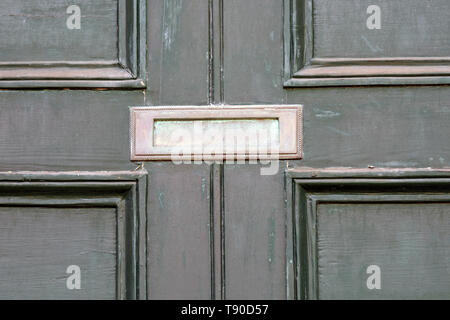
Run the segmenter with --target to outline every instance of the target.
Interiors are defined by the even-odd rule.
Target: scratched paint
[[[274,254],[275,248],[274,250],[275,242],[275,220],[273,216],[272,216],[268,218],[268,244],[267,249],[268,251],[267,258],[269,265],[269,267],[271,267],[274,261]]]
[[[169,0],[164,2],[163,30],[163,46],[166,51],[170,51],[175,40],[177,31],[179,27],[179,19],[183,6],[183,0]]]
[[[202,178],[201,181],[201,199],[204,200],[205,198],[209,198],[209,197],[206,192],[206,178]]]
[[[160,192],[158,196],[159,203],[160,207],[160,209],[164,209],[165,208],[164,201],[164,193],[162,192]]]
[[[338,112],[330,110],[320,110],[322,109],[315,108],[314,111],[316,112],[315,117],[320,118],[332,118],[339,117],[341,114]]]

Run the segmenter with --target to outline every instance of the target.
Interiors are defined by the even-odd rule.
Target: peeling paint
[[[365,36],[361,36],[361,37],[366,44],[373,53],[383,52],[382,51],[382,50],[379,46],[375,45],[377,46],[372,45],[369,41]]]
[[[338,112],[336,112],[328,110],[323,110],[316,108],[313,110],[317,113],[314,115],[318,118],[330,118],[339,117],[341,114]]]
[[[404,173],[433,173],[437,172],[442,173],[450,173],[450,167],[440,168],[433,168],[429,167],[425,168],[407,168],[409,167],[401,168],[377,168],[371,169],[363,168],[341,167],[333,167],[323,168],[319,169],[310,167],[297,167],[288,170],[288,172],[305,173],[312,174],[315,176],[320,176],[328,174],[345,173],[353,174],[374,173],[391,173],[395,174]]]
[[[268,252],[268,261],[269,265],[272,265],[274,259],[275,231],[275,220],[272,216],[268,218],[268,244],[267,248]]]
[[[159,204],[161,209],[165,209],[164,200],[164,193],[160,192],[158,196]]]
[[[407,162],[395,161],[392,161],[388,162],[376,163],[376,166],[381,167],[379,166],[392,167],[413,167],[419,164],[416,162]]]
[[[275,39],[275,35],[274,31],[271,31],[270,36],[271,41],[274,41]]]
[[[329,128],[329,130],[341,135],[346,136],[350,136],[350,134],[341,130],[339,130],[333,127],[326,127],[328,130]]]
[[[163,27],[163,46],[165,50],[170,51],[176,35],[179,26],[178,24],[178,20],[182,10],[182,0],[170,0],[165,2],[164,6]]]
[[[206,197],[207,199],[206,190],[206,180],[207,179],[203,178],[200,180],[202,181],[201,184],[201,198],[203,201]]]

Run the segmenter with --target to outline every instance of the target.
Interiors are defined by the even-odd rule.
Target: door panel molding
[[[147,171],[131,172],[125,171],[123,172],[32,172],[0,173],[0,207],[28,207],[69,208],[114,208],[116,212],[116,230],[117,234],[116,253],[116,299],[147,299],[146,278],[146,209]]]
[[[399,169],[360,170],[356,169],[308,169],[292,169],[286,171],[287,232],[287,248],[286,255],[287,277],[287,299],[319,299],[320,295],[319,287],[318,234],[318,206],[325,204],[417,204],[441,204],[450,203],[450,169],[419,169],[415,170]]]
[[[117,5],[117,40],[117,59],[109,61],[103,60],[75,61],[20,61],[0,62],[0,88],[146,88],[146,1],[140,0],[118,0]]]
[[[316,57],[314,53],[314,0],[284,0],[284,75],[285,87],[301,87],[383,85],[437,85],[450,83],[450,56],[440,57],[385,57],[381,56],[374,58]]]

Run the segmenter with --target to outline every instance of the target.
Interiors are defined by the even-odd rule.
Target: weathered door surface
[[[0,299],[450,299],[450,78],[450,2],[446,0],[80,0],[3,0],[0,4]],[[171,161],[131,161],[130,106],[162,107],[181,106],[220,108],[224,105],[302,105],[302,160],[280,160],[274,174],[261,174],[265,164],[233,163],[178,164]]]

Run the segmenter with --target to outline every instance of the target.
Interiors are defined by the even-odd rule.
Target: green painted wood
[[[449,91],[445,86],[427,87],[351,88],[296,89],[288,91],[288,103],[305,103],[304,128],[304,160],[300,163],[294,163],[298,166],[318,168],[337,167],[365,168],[372,166],[379,168],[441,168],[450,166],[450,152],[447,141],[450,130],[449,122],[450,118]]]
[[[208,166],[202,165],[176,165],[169,163],[150,163],[145,165],[150,177],[148,205],[149,205],[148,228],[148,282],[149,298],[154,300],[179,299],[211,299],[211,256],[212,252],[210,246],[210,213],[209,208],[211,195],[209,186],[210,182],[210,174]]]
[[[144,164],[149,173],[148,208],[148,261],[149,271],[147,280],[149,299],[210,299],[217,283],[213,282],[211,273],[213,269],[210,233],[210,168],[206,165],[185,165],[177,166],[169,162],[152,162]],[[148,1],[148,58],[149,64],[148,69],[149,81],[147,86],[145,104],[139,105],[207,105],[210,92],[209,65],[209,1],[167,0],[159,1]]]
[[[427,3],[417,0],[379,1],[375,3],[368,0],[342,0],[338,1],[318,0],[312,0],[314,15],[313,21],[314,43],[314,56],[319,57],[375,57],[448,57],[450,48],[450,37],[447,31],[450,27],[449,3],[445,0],[437,0]],[[381,13],[381,30],[371,30],[366,27],[368,17],[367,8],[374,4],[379,5]]]
[[[141,200],[146,198],[146,171],[109,173],[105,172],[44,172],[0,173],[0,207],[2,223],[2,254],[0,258],[2,266],[0,292],[3,299],[140,299],[147,298],[147,290],[145,281],[147,268],[145,260],[146,204]],[[68,290],[66,284],[67,276],[63,276],[70,265],[78,265],[82,271],[82,288],[78,291]]]
[[[117,59],[118,21],[118,0],[87,1],[80,4],[81,14],[81,30],[71,30],[65,25],[69,16],[66,12],[67,8],[74,3],[70,1],[48,1],[42,3],[23,1],[4,0],[0,8],[2,15],[0,38],[1,48],[0,61],[5,62],[28,61],[77,61],[110,60]],[[12,33],[20,34],[21,38],[13,37]]]
[[[414,201],[409,203],[329,204],[320,204],[317,208],[317,227],[318,237],[317,241],[318,299],[450,299],[450,285],[449,274],[450,258],[448,254],[450,245],[450,215],[449,202],[429,203],[419,203]],[[378,265],[381,270],[381,290],[369,290],[366,285],[367,277],[366,269],[371,265]]]
[[[390,11],[385,13],[389,35],[358,31],[355,22],[362,19],[352,8],[353,4],[362,10],[367,2],[310,0],[316,19],[294,8],[305,1],[251,0],[158,0],[118,2],[129,14],[119,17],[126,22],[121,30],[117,47],[106,50],[114,37],[110,30],[104,30],[103,38],[87,37],[79,50],[67,47],[43,56],[42,47],[52,47],[60,18],[52,16],[59,4],[53,1],[24,5],[25,1],[15,1],[2,12],[33,6],[38,9],[25,12],[36,28],[21,37],[18,32],[0,34],[13,51],[22,40],[24,48],[23,57],[36,62],[46,57],[54,61],[93,61],[95,51],[100,60],[108,61],[127,43],[130,54],[119,53],[119,61],[140,77],[123,80],[45,80],[4,80],[0,92],[0,187],[4,223],[9,225],[19,217],[26,222],[16,226],[19,232],[3,244],[21,243],[25,226],[34,215],[42,222],[50,217],[49,226],[56,232],[61,225],[60,209],[77,219],[80,208],[88,208],[92,216],[76,222],[80,226],[104,219],[98,213],[110,205],[123,211],[140,213],[122,229],[129,235],[139,226],[133,252],[126,259],[123,280],[138,279],[133,290],[139,298],[162,299],[254,298],[275,299],[314,297],[309,288],[317,287],[319,298],[368,296],[347,275],[361,273],[356,263],[359,250],[375,248],[366,258],[381,259],[392,257],[392,287],[384,297],[446,297],[446,281],[435,283],[443,274],[446,222],[437,224],[438,218],[447,212],[445,202],[430,194],[448,183],[449,175],[442,170],[449,167],[450,99],[447,75],[395,75],[372,77],[301,78],[303,49],[307,56],[317,53],[331,60],[313,60],[327,68],[367,63],[367,54],[382,66],[391,55],[402,58],[418,54],[431,66],[434,57],[444,57],[448,27],[447,10],[438,10],[446,2],[409,1],[411,8],[399,11],[399,3],[381,1]],[[260,165],[190,165],[176,166],[168,162],[145,163],[149,175],[126,177],[142,164],[129,162],[129,105],[203,105],[209,103],[246,104],[304,104],[304,158],[300,161],[283,161],[277,174],[269,177],[259,176]],[[331,213],[338,207],[332,205],[318,209],[320,224],[327,232],[320,232],[320,274],[297,268],[306,262],[295,239],[304,241],[308,228],[298,232],[302,216],[284,210],[292,207],[296,213],[307,212],[306,191],[294,192],[298,180],[308,180],[311,190],[339,197],[339,190],[329,185],[348,183],[352,192],[373,192],[366,207],[346,202],[339,204],[356,224],[350,225],[344,212],[341,216],[341,225]],[[110,24],[115,13],[88,1],[85,8],[98,19],[87,17],[86,34],[92,35]],[[399,231],[406,235],[412,230],[417,236],[414,249],[402,243],[392,248],[399,261],[382,244]],[[113,297],[115,293],[109,286],[110,274],[95,269],[98,279],[95,296]],[[94,242],[106,235],[100,225],[83,232],[78,227],[70,229],[69,238],[82,233]],[[419,279],[409,279],[404,267],[406,259],[416,259],[416,267],[411,272],[428,272]],[[384,227],[366,237],[363,231],[371,219]],[[382,204],[379,199],[393,199],[398,192],[405,192],[403,204]],[[304,38],[291,38],[291,31],[304,31],[308,23],[315,29]],[[292,278],[313,279],[319,280],[309,286],[298,286]],[[382,222],[397,213],[402,217],[394,225],[384,226]],[[385,52],[369,52],[362,36]],[[364,210],[385,212],[383,218],[368,216]],[[31,34],[48,26],[52,30],[36,34],[35,47]],[[347,234],[351,241],[343,242],[338,230]],[[36,271],[29,282],[47,274]],[[52,239],[35,232],[34,239]],[[14,23],[18,26],[19,16],[10,16]],[[284,182],[285,168],[289,168],[288,179]],[[429,261],[436,261],[438,268],[430,267]],[[9,53],[10,62],[20,58]],[[135,14],[141,23],[133,26]],[[43,206],[42,211],[33,211],[36,205]],[[426,202],[420,209],[412,204]],[[410,22],[410,26],[399,25],[400,21]],[[401,63],[415,63],[410,57]],[[12,297],[0,289],[0,296]],[[53,289],[44,293],[51,299]],[[424,247],[430,255],[424,260]],[[407,279],[411,287],[402,287]]]
[[[283,27],[283,9],[281,1],[261,0],[257,2],[249,1],[230,0],[224,2],[224,75],[224,92],[225,102],[229,104],[263,104],[282,103],[284,94],[281,74],[283,66],[283,53],[282,49],[283,43],[282,33]]]
[[[129,113],[128,106],[144,103],[144,93],[140,91],[22,91],[7,90],[0,92],[0,171],[42,170],[51,171],[67,171],[78,170],[82,171],[115,170],[133,170],[138,166],[129,162]]]
[[[284,74],[286,87],[354,86],[379,85],[431,85],[448,84],[450,71],[448,52],[450,41],[448,37],[448,3],[444,0],[436,1],[429,5],[420,1],[399,1],[395,2],[383,1],[377,4],[380,11],[380,27],[376,30],[370,29],[366,26],[368,17],[367,10],[373,3],[367,0],[361,1],[346,0],[331,2],[324,0],[284,0]],[[420,20],[416,19],[416,13],[420,11]]]
[[[145,88],[146,46],[146,2],[137,0],[104,1],[86,2],[79,6],[80,22],[79,29],[71,29],[66,25],[71,16],[67,11],[73,3],[66,1],[48,1],[44,4],[40,4],[23,1],[4,1],[0,9],[4,18],[0,24],[0,43],[2,43],[0,58],[0,88],[43,88],[47,87],[78,88],[90,87],[99,88],[107,87],[116,88]],[[21,34],[21,39],[16,38],[11,34]]]
[[[148,47],[148,55],[151,62],[148,69],[149,79],[149,85],[147,101],[148,105],[201,105],[207,103],[208,95],[208,46],[209,42],[208,27],[208,1],[164,0],[148,2],[148,44],[154,44]]]
[[[280,196],[283,192],[284,185],[282,176],[278,175],[270,176],[261,176],[259,165],[226,165],[224,186],[225,194],[225,247],[226,259],[225,270],[227,275],[225,285],[227,299],[247,299],[251,297],[255,299],[285,299],[285,251],[286,242],[285,235],[284,204]]]
[[[291,190],[287,193],[288,205],[288,241],[293,241],[288,245],[287,258],[294,259],[294,267],[288,269],[287,279],[289,283],[288,298],[296,299],[448,299],[450,288],[447,278],[449,265],[448,252],[449,240],[448,233],[449,221],[448,202],[450,198],[449,170],[335,170],[305,170],[293,169],[288,172],[287,179],[291,180]],[[368,276],[365,270],[373,264],[381,268],[382,286],[380,290],[370,290],[366,284]]]
[[[1,227],[0,238],[1,255],[0,260],[0,299],[114,299],[116,295],[116,261],[117,257],[116,246],[116,227],[115,210],[111,208],[77,208],[1,207],[0,212]],[[66,282],[69,275],[65,272],[70,265],[78,265],[81,270],[81,290],[67,290]]]

